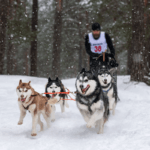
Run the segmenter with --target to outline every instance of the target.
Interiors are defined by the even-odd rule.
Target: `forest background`
[[[109,34],[113,42],[116,52],[115,58],[119,64],[118,71],[118,75],[131,75],[131,81],[141,81],[150,84],[150,40],[150,0],[0,0],[0,74],[11,75],[22,75],[42,77],[50,77],[54,78],[58,76],[63,79],[76,77],[78,73],[83,67],[89,70],[89,56],[86,54],[84,40],[85,34],[91,32],[91,25],[95,22],[99,22],[103,31]]]

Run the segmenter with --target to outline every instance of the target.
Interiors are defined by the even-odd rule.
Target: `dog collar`
[[[110,86],[110,82],[107,86],[100,86],[103,88],[108,88]]]
[[[110,90],[112,86],[112,84],[108,90],[105,91],[104,89],[103,92],[108,93],[109,90]],[[109,85],[110,85],[110,84],[109,83]],[[107,85],[107,87],[108,87],[108,86]],[[105,88],[106,88],[106,87],[105,86]]]
[[[110,87],[107,91],[104,90],[102,91],[107,93],[110,89]]]

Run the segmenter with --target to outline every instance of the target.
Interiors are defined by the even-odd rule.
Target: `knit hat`
[[[101,30],[100,24],[96,22],[97,23],[93,23],[92,26],[92,30]]]

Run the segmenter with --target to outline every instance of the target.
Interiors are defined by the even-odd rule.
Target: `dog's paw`
[[[37,134],[36,133],[32,133],[31,136],[36,136]]]
[[[55,120],[56,119],[52,119],[51,122],[54,122]]]
[[[91,122],[88,122],[86,126],[88,127],[86,128],[90,128],[95,125]]]
[[[104,132],[101,131],[97,132],[97,134],[104,134],[102,133]]]
[[[18,125],[22,125],[24,123],[22,122],[18,122]]]

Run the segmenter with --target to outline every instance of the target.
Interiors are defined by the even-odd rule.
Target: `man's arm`
[[[113,46],[112,41],[110,37],[106,32],[105,35],[105,36],[107,44],[111,52],[111,54],[115,55],[115,50]]]
[[[85,37],[85,44],[86,52],[87,52],[89,56],[94,57],[98,57],[99,55],[100,54],[92,53],[91,50],[91,46],[89,42],[89,40],[88,33]]]

